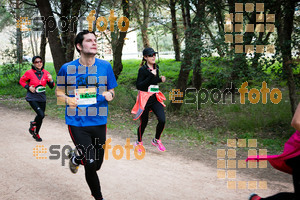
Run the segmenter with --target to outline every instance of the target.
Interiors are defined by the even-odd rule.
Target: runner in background
[[[145,48],[143,51],[143,57],[142,62],[140,66],[137,79],[136,84],[137,89],[139,90],[136,103],[132,109],[131,113],[135,114],[134,120],[140,119],[140,124],[137,130],[138,139],[135,143],[135,145],[138,149],[139,152],[145,151],[144,150],[142,138],[144,131],[148,123],[149,112],[153,111],[157,118],[158,122],[156,129],[156,133],[155,138],[151,140],[152,145],[156,146],[159,151],[165,151],[166,149],[162,143],[160,138],[165,126],[165,116],[164,109],[165,105],[162,100],[166,100],[165,96],[159,91],[158,83],[167,81],[164,76],[159,77],[159,66],[155,62],[157,52],[156,52],[151,48]]]
[[[283,153],[279,155],[272,155],[265,157],[248,157],[247,161],[248,160],[268,160],[271,165],[275,168],[281,171],[291,174],[293,178],[294,193],[286,192],[279,193],[273,196],[268,197],[264,198],[261,197],[256,194],[250,194],[249,200],[300,200],[300,104],[299,104],[293,117],[291,124],[296,130],[296,131],[285,144],[284,147]]]
[[[26,99],[30,105],[37,115],[34,120],[30,122],[29,132],[36,141],[41,142],[42,140],[39,134],[43,119],[45,116],[46,103],[46,99],[45,88],[47,84],[52,89],[55,85],[52,77],[50,73],[44,69],[44,63],[43,59],[39,56],[35,56],[31,59],[33,64],[31,69],[25,72],[25,74],[21,77],[19,82],[27,91]]]
[[[69,153],[69,166],[72,173],[77,173],[79,165],[83,165],[85,170],[85,175],[86,181],[90,189],[92,196],[97,200],[103,200],[99,179],[97,172],[100,168],[103,162],[104,150],[103,146],[106,140],[106,127],[108,111],[108,102],[113,100],[115,95],[114,90],[117,84],[112,68],[109,62],[95,58],[97,51],[97,41],[95,33],[85,30],[77,34],[75,41],[76,50],[80,53],[80,58],[68,63],[64,64],[61,68],[57,76],[57,83],[56,94],[59,101],[64,101],[67,103],[65,117],[70,136],[79,153],[77,156],[74,151]],[[65,93],[67,90],[67,96]]]

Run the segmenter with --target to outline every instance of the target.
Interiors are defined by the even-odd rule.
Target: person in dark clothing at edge
[[[43,59],[39,56],[35,56],[31,59],[33,64],[31,69],[25,72],[25,74],[21,77],[19,82],[27,91],[26,99],[37,115],[34,120],[30,122],[29,132],[36,141],[41,142],[42,140],[39,134],[43,119],[45,117],[46,101],[46,95],[45,90],[46,84],[52,89],[55,84],[52,77],[50,73],[44,69],[44,63]]]
[[[164,76],[159,77],[159,66],[155,62],[157,52],[156,52],[151,48],[145,48],[143,51],[143,59],[139,69],[136,84],[137,89],[139,90],[136,103],[132,109],[131,113],[135,114],[134,120],[140,119],[140,124],[137,130],[138,139],[135,143],[135,146],[139,152],[145,151],[143,144],[142,138],[143,134],[148,122],[149,112],[153,111],[157,118],[158,122],[156,129],[156,133],[155,138],[151,140],[152,145],[156,146],[158,150],[162,152],[166,150],[162,143],[160,138],[165,126],[165,115],[164,110],[165,104],[162,102],[167,99],[165,97],[159,90],[158,83],[167,81]]]
[[[250,195],[249,200],[300,200],[300,105],[299,103],[294,115],[291,124],[291,126],[295,128],[296,132],[292,135],[286,143],[285,142],[283,153],[279,155],[269,155],[261,157],[258,156],[250,158],[249,157],[246,159],[250,161],[253,160],[257,161],[262,160],[268,160],[271,165],[275,168],[281,171],[286,173],[291,174],[293,179],[294,193],[290,192],[283,192],[267,197],[263,198],[258,195],[254,193]]]

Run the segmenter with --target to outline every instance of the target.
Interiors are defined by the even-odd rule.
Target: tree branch
[[[23,3],[34,7],[37,8],[38,8],[37,4],[34,4],[29,2],[25,0],[21,0]]]
[[[105,32],[102,32],[106,38],[109,42],[111,45],[112,42],[109,38]]]

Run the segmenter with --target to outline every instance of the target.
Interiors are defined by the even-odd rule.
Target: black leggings
[[[102,199],[102,195],[101,191],[100,182],[98,177],[97,172],[100,169],[103,162],[104,153],[104,149],[102,148],[105,143],[106,139],[106,125],[102,125],[98,126],[90,126],[84,127],[68,126],[69,132],[74,144],[78,151],[79,155],[75,159],[75,163],[84,165],[85,171],[85,177],[88,185],[91,191],[92,195],[96,199]]]
[[[156,98],[152,101],[152,97],[150,97],[151,99],[149,99],[141,116],[140,117],[140,125],[137,130],[138,140],[140,142],[142,141],[142,137],[145,129],[148,123],[149,114],[150,110],[152,110],[156,116],[158,120],[158,123],[156,129],[156,133],[155,137],[156,139],[160,139],[160,137],[164,129],[165,125],[165,117],[164,108],[162,104],[156,100]]]
[[[34,122],[36,123],[36,133],[38,134],[42,124],[42,122],[45,116],[46,102],[30,101],[29,102],[30,105],[36,113],[38,115],[35,118]]]
[[[300,200],[300,156],[298,156],[287,160],[286,159],[286,164],[290,166],[293,170],[292,177],[293,175],[293,181],[294,189],[295,193],[292,193],[284,192],[276,194],[276,195],[265,198],[260,198],[263,200]]]

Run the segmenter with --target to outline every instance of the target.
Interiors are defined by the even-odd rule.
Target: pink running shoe
[[[145,152],[145,149],[143,145],[143,142],[136,141],[134,145],[136,149],[137,146],[137,148],[139,153],[144,152]]]
[[[163,152],[167,150],[166,149],[162,143],[161,144],[161,140],[153,139],[152,139],[151,143],[152,141],[152,145],[156,146],[158,149],[158,150]]]

